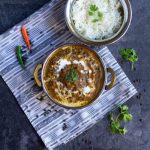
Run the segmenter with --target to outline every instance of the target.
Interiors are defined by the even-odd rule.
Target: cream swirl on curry
[[[44,83],[45,87],[48,92],[48,93],[57,103],[62,104],[66,106],[81,107],[79,106],[85,105],[91,102],[99,95],[99,91],[102,90],[104,83],[104,70],[100,60],[99,59],[97,55],[93,52],[88,49],[90,48],[84,48],[79,45],[77,46],[68,46],[61,48],[53,53],[47,62],[45,68],[46,68],[43,75],[44,75]]]

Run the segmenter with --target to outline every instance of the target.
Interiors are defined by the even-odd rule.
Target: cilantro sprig
[[[95,18],[91,21],[94,23],[102,20],[103,18],[103,13],[99,11],[97,6],[95,4],[91,4],[89,7],[88,15],[91,16],[93,16]]]
[[[127,133],[127,129],[126,128],[122,128],[120,124],[119,120],[115,119],[113,115],[114,114],[110,114],[111,126],[111,132],[114,134],[119,134],[123,135]]]
[[[124,122],[131,121],[133,118],[133,116],[129,113],[128,108],[129,107],[125,105],[123,106],[118,107],[120,108],[120,112],[117,117],[113,117],[115,116],[112,114],[110,114],[111,128],[111,132],[115,134],[119,134],[124,135],[127,133],[127,129],[125,127],[121,127],[121,121],[126,121]]]
[[[127,61],[131,62],[131,70],[135,69],[134,68],[135,63],[138,61],[138,57],[135,50],[132,48],[123,48],[125,49],[120,49],[119,52],[123,59],[127,60]]]
[[[78,75],[75,69],[73,68],[71,68],[67,74],[65,78],[66,81],[73,82],[77,80],[78,80]]]
[[[98,8],[95,4],[91,4],[90,6],[90,10],[93,12],[97,11],[98,9]]]

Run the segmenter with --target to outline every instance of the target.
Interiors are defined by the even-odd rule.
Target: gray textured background
[[[149,50],[150,42],[150,9],[150,0],[131,0],[132,5],[133,9],[133,20],[130,28],[127,34],[118,42],[110,46],[109,47],[117,60],[119,61],[122,67],[137,89],[140,96],[136,96],[130,100],[127,103],[134,117],[133,121],[126,125],[129,131],[125,136],[115,135],[111,135],[109,128],[109,122],[107,118],[104,119],[97,124],[91,129],[67,144],[56,149],[61,150],[143,150],[149,150],[150,148],[150,83],[150,48]],[[45,150],[45,148],[39,137],[37,135],[25,116],[19,107],[15,99],[1,78],[0,79],[0,150]],[[18,23],[44,5],[44,4],[50,0],[0,0],[0,33],[2,33],[13,26]],[[124,62],[123,64],[120,60],[117,49],[126,47],[131,47],[136,49],[138,53],[140,59],[136,65],[136,71],[131,72],[129,63]]]

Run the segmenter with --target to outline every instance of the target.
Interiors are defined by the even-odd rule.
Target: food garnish
[[[135,62],[139,61],[138,60],[138,57],[135,50],[132,48],[123,48],[125,49],[120,49],[120,51],[119,52],[122,57],[123,58],[128,61],[131,62],[131,70],[135,69],[134,68]]]
[[[98,8],[95,4],[91,4],[90,7],[90,11],[93,12],[97,11],[98,9]]]
[[[24,70],[25,68],[25,59],[22,54],[22,51],[21,46],[17,46],[16,48],[16,52],[17,58],[19,62],[19,63]]]
[[[98,19],[93,19],[92,22],[95,23],[99,21]]]
[[[78,75],[75,69],[73,68],[71,68],[67,74],[65,80],[70,82],[74,82],[74,81],[78,80]]]
[[[30,51],[31,49],[31,45],[28,34],[27,30],[25,26],[24,25],[21,29],[22,35],[27,46]]]
[[[116,116],[115,118],[113,114],[110,114],[111,128],[111,132],[115,134],[119,134],[123,135],[127,133],[127,129],[123,127],[121,127],[121,121],[128,122],[126,121],[131,121],[133,118],[134,117],[130,114],[128,110],[128,106],[126,105],[118,107],[120,108],[120,112],[117,117]]]
[[[94,19],[91,21],[94,23],[102,20],[103,19],[103,15],[102,12],[99,11],[97,6],[95,4],[91,4],[89,8],[88,14],[90,15],[88,16],[94,16]]]

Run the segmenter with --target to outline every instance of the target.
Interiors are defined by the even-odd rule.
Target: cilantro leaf
[[[90,6],[90,10],[94,12],[98,10],[98,8],[95,4],[91,4]]]
[[[94,14],[94,13],[90,11],[88,12],[89,16],[93,16]]]
[[[132,69],[133,71],[134,67],[135,62],[139,61],[138,60],[138,57],[135,50],[131,48],[123,48],[125,49],[120,49],[120,51],[119,52],[123,59],[124,58],[126,60],[131,62],[132,64],[131,70]]]
[[[128,111],[128,106],[124,105],[125,106],[120,106],[120,114],[118,118],[126,122],[129,121],[130,121],[134,118],[133,117]]]
[[[121,113],[129,111],[128,110],[128,106],[126,105],[121,106],[119,107],[121,112]]]
[[[99,12],[98,11],[98,16],[101,21],[103,18],[103,13]]]
[[[103,14],[99,11],[97,6],[95,4],[91,4],[89,7],[88,15],[90,16],[94,16],[94,19],[91,21],[94,23],[102,20],[103,18]]]
[[[71,68],[67,74],[65,78],[66,81],[74,82],[74,81],[78,80],[78,75],[75,69],[73,68]]]
[[[127,133],[127,129],[125,128],[120,128],[119,130],[119,134],[124,135]]]
[[[112,133],[119,133],[120,126],[119,122],[112,122],[111,125],[111,129]]]
[[[118,120],[114,119],[113,115],[110,115],[111,123],[111,132],[114,134],[122,134],[120,135],[124,134],[123,135],[127,133],[127,129],[126,128],[122,128],[120,125],[120,122]]]
[[[118,134],[125,135],[127,133],[127,129],[125,128],[120,127],[120,123],[118,122],[112,122],[111,125],[111,130],[113,134]]]
[[[98,19],[93,19],[92,22],[95,23],[99,21]]]
[[[123,121],[128,122],[126,121],[131,121],[133,118],[134,117],[130,114],[126,114],[122,115],[122,117]]]

